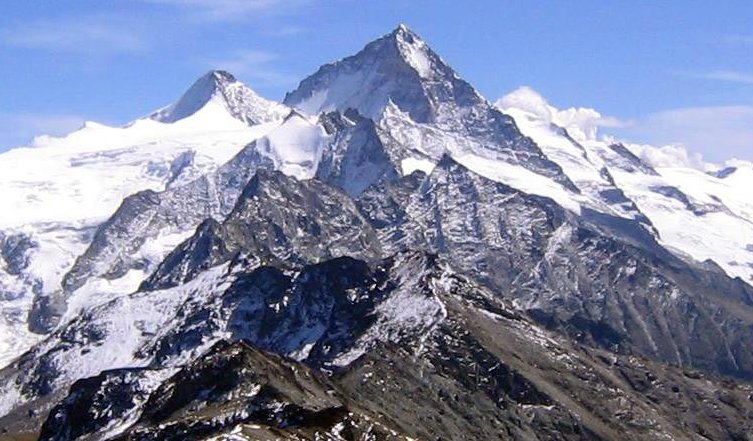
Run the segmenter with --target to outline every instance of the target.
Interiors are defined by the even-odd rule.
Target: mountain
[[[133,380],[144,375],[145,370],[125,370],[102,373],[98,378],[74,384],[71,396],[52,412],[56,417],[45,423],[40,436],[42,440],[79,437],[97,432],[103,424],[111,424],[114,417],[134,426],[124,433],[120,428],[106,434],[119,439],[145,438],[154,439],[207,436],[232,428],[227,436],[290,440],[309,439],[336,440],[340,439],[409,440],[404,436],[397,436],[395,430],[379,422],[379,417],[361,413],[335,394],[332,383],[314,370],[272,354],[268,354],[241,343],[230,345],[219,343],[202,360],[184,368],[160,385],[155,395],[161,397],[146,402],[141,383]],[[214,403],[199,410],[191,406],[208,398]],[[97,411],[114,410],[107,418]],[[148,407],[149,411],[141,413],[140,406]],[[124,389],[123,384],[134,388]]]
[[[539,433],[561,432],[590,433],[589,438],[610,437],[624,429],[604,414],[595,416],[560,398],[574,393],[583,400],[594,385],[583,373],[563,373],[591,368],[566,357],[555,366],[556,376],[572,375],[577,385],[544,386],[529,377],[540,365],[543,355],[530,354],[531,348],[544,344],[541,350],[558,360],[550,345],[575,345],[560,353],[610,354],[625,360],[618,370],[633,383],[648,375],[641,371],[648,362],[635,358],[635,353],[685,366],[746,375],[746,334],[725,334],[749,329],[731,314],[749,309],[750,298],[735,300],[738,310],[725,312],[725,303],[708,305],[714,297],[698,287],[699,279],[683,283],[682,271],[705,274],[692,268],[652,268],[648,265],[683,265],[667,257],[643,251],[588,226],[564,225],[569,215],[550,200],[530,196],[484,178],[446,157],[419,186],[410,183],[421,176],[408,176],[409,187],[391,194],[417,192],[414,200],[430,207],[409,207],[411,223],[431,222],[435,227],[423,227],[428,247],[442,255],[404,251],[380,261],[378,237],[359,212],[347,195],[316,180],[302,182],[277,172],[257,170],[224,223],[203,226],[171,254],[137,294],[119,297],[78,317],[0,373],[5,380],[4,397],[22,397],[27,404],[0,421],[9,432],[35,426],[71,383],[113,367],[136,369],[136,379],[107,393],[134,397],[121,429],[139,420],[138,413],[152,408],[142,404],[165,379],[222,340],[241,341],[300,360],[311,366],[339,372],[348,379],[351,366],[393,344],[432,362],[417,370],[458,379],[449,396],[465,397],[477,389],[462,381],[475,374],[461,370],[465,364],[445,364],[468,357],[490,376],[482,384],[510,384],[510,390],[492,387],[484,392],[491,400],[546,407]],[[472,270],[490,266],[469,253],[469,240],[475,236],[473,203],[456,190],[476,188],[465,192],[484,208],[495,198],[502,213],[476,220],[476,226],[508,224],[504,233],[512,242],[477,247],[487,259],[509,258],[513,267],[494,276],[525,274],[527,265],[535,267],[531,280],[485,281],[490,277]],[[510,357],[496,358],[475,339],[512,343],[508,334],[484,335],[522,326],[517,338],[523,338],[516,356],[527,361],[497,378],[492,367]],[[486,430],[512,430],[521,414],[493,405],[482,412],[487,417],[499,411],[500,426],[471,429],[475,414],[457,414],[452,420],[463,431],[488,437]],[[652,409],[667,423],[640,424],[634,437],[682,430],[669,423],[675,416],[670,405],[659,402]],[[672,395],[652,380],[647,384],[618,383],[613,412],[624,412],[624,394],[637,394],[631,387]],[[580,280],[621,280],[612,293],[597,285],[586,291],[566,287],[567,272],[574,268]],[[677,321],[670,330],[648,327],[648,323],[668,323],[678,318],[675,307],[699,311],[692,325]],[[711,314],[728,314],[721,339],[704,331],[715,325],[701,318]],[[406,359],[387,350],[383,377],[413,382],[405,371],[394,375],[389,359]],[[487,284],[521,289],[520,293],[490,290],[453,271],[454,266]],[[739,406],[717,430],[744,430]],[[653,312],[637,309],[673,297],[674,302]],[[605,302],[619,309],[597,321],[599,305]],[[439,427],[413,422],[413,430],[437,433]],[[471,322],[489,328],[472,337],[466,336]],[[546,331],[518,311],[527,310],[552,331]],[[722,389],[736,397],[747,390],[743,384]],[[236,417],[221,419],[231,425],[254,422]],[[360,255],[362,260],[321,253]],[[602,249],[613,256],[608,265],[600,253]],[[570,247],[586,247],[569,258]],[[730,363],[723,347],[735,350]],[[537,304],[536,308],[511,306],[516,303]],[[600,421],[581,426],[583,417]],[[213,422],[213,431],[230,428]],[[383,401],[371,408],[384,413]],[[688,358],[673,359],[678,349]],[[570,334],[573,343],[557,343]],[[626,328],[611,327],[619,318]],[[423,404],[429,409],[440,409],[439,404]],[[684,394],[698,386],[683,385]],[[563,237],[562,228],[574,231]],[[534,303],[525,296],[536,295]]]
[[[211,78],[215,81],[215,96],[190,115],[171,123],[163,123],[150,118],[142,118],[122,127],[111,127],[89,122],[81,129],[61,138],[39,137],[34,147],[14,149],[0,155],[0,206],[3,212],[14,214],[0,219],[0,241],[5,253],[0,266],[0,293],[4,299],[0,321],[0,364],[5,364],[37,341],[57,323],[64,303],[87,303],[89,298],[107,293],[124,294],[134,290],[156,262],[149,263],[151,257],[160,261],[163,255],[147,252],[141,269],[124,273],[121,277],[100,279],[75,300],[71,300],[70,284],[60,284],[78,258],[90,245],[100,224],[107,219],[125,198],[140,191],[157,192],[180,187],[216,170],[249,143],[273,130],[289,111],[282,113],[283,106],[262,100],[238,81],[230,82],[228,75],[213,72],[202,78],[184,98],[192,95]],[[221,83],[225,95],[239,97],[234,105],[244,106],[242,114],[264,123],[251,126],[241,121],[215,97]],[[183,237],[163,237],[164,247],[173,248]]]
[[[558,110],[527,88],[492,105],[407,27],[400,26],[351,57],[321,67],[278,103],[262,99],[227,72],[213,71],[198,79],[177,102],[119,129],[92,124],[63,138],[39,138],[37,146],[0,154],[1,207],[16,214],[0,222],[0,294],[4,300],[0,328],[0,438],[57,440],[198,439],[434,440],[438,439],[597,440],[679,439],[748,440],[753,432],[753,297],[747,241],[753,210],[742,189],[751,182],[753,167],[741,161],[701,170],[655,160],[662,150],[597,136],[603,117],[591,109]]]
[[[753,164],[741,162],[720,172],[710,172],[666,161],[654,167],[636,155],[633,151],[648,157],[659,150],[651,146],[623,145],[612,140],[597,138],[594,123],[582,123],[600,118],[598,113],[589,109],[570,109],[562,111],[551,106],[539,95],[529,89],[521,89],[501,99],[498,104],[502,110],[512,116],[524,134],[531,137],[549,157],[558,162],[583,191],[605,191],[617,187],[621,201],[627,200],[631,210],[640,212],[655,229],[658,238],[667,247],[698,261],[712,261],[732,277],[740,277],[749,283],[753,280],[753,204],[742,189],[753,176]],[[572,116],[580,112],[582,116]]]
[[[335,113],[329,114],[316,124],[311,123],[295,112],[291,112],[280,125],[242,149],[235,157],[215,170],[185,185],[169,188],[161,192],[147,190],[127,197],[113,215],[98,227],[87,249],[78,258],[62,280],[63,291],[80,297],[92,294],[102,296],[97,291],[103,283],[112,283],[133,278],[133,273],[146,275],[152,273],[177,243],[186,238],[207,218],[220,221],[230,214],[243,190],[258,168],[279,169],[294,176],[309,178],[315,174],[328,182],[343,182],[343,188],[355,195],[370,185],[397,173],[389,160],[370,120],[351,115],[357,122]],[[49,316],[61,311],[48,311]]]
[[[222,71],[211,71],[200,78],[184,93],[178,101],[153,113],[149,118],[156,121],[167,123],[172,123],[190,117],[210,104],[223,107],[231,116],[249,125],[255,125],[278,120],[284,117],[290,111],[286,107],[275,102],[266,100],[258,95],[228,72]]]
[[[569,343],[535,325],[493,293],[449,271],[435,256],[411,253],[371,265],[348,257],[327,261],[290,274],[266,265],[253,270],[240,263],[165,292],[139,294],[107,304],[61,332],[70,343],[56,348],[52,338],[42,354],[31,354],[13,369],[29,395],[40,397],[0,422],[12,434],[46,414],[46,409],[62,396],[73,372],[83,376],[111,363],[109,347],[119,345],[120,366],[134,366],[101,373],[72,385],[67,397],[54,406],[42,428],[42,439],[74,439],[85,434],[93,439],[119,439],[129,433],[150,439],[167,439],[171,436],[209,437],[232,432],[242,439],[256,439],[259,431],[303,432],[332,430],[335,420],[364,431],[358,421],[382,421],[370,430],[390,427],[388,434],[419,439],[474,437],[482,440],[503,432],[521,439],[641,439],[661,437],[690,440],[695,432],[713,439],[744,435],[749,426],[751,385],[730,380],[720,381],[698,372]],[[222,342],[222,338],[252,342],[255,346],[289,355],[299,361],[269,355],[240,343]],[[310,420],[304,415],[331,408],[331,417]],[[155,293],[167,303],[150,311]],[[140,323],[125,318],[138,307]]]
[[[419,123],[429,123],[443,121],[450,115],[442,111],[451,111],[455,107],[465,107],[479,104],[483,100],[471,86],[456,75],[428,46],[423,40],[402,24],[391,33],[369,44],[358,54],[320,68],[316,73],[302,81],[299,88],[287,94],[284,101],[289,106],[298,108],[311,115],[334,110],[356,109],[370,119],[379,119],[390,102],[409,115],[411,119]],[[442,95],[443,100],[437,100]]]
[[[384,240],[396,241],[392,249],[414,249],[423,246],[446,257],[452,266],[495,290],[548,327],[598,346],[657,358],[683,366],[694,366],[749,377],[753,372],[748,344],[753,334],[748,334],[749,313],[753,311],[753,287],[698,265],[687,264],[660,246],[651,234],[629,220],[586,212],[576,216],[546,198],[529,195],[474,173],[446,156],[430,175],[417,183],[410,177],[399,183],[388,183],[362,196],[361,208]],[[383,224],[380,220],[388,216],[406,221]]]
[[[445,153],[499,157],[509,162],[553,179],[556,183],[577,192],[558,166],[546,158],[535,144],[520,134],[511,118],[498,111],[479,95],[473,87],[458,76],[424,41],[405,26],[400,26],[391,33],[369,44],[359,53],[335,63],[323,66],[315,73],[301,82],[299,87],[285,96],[284,103],[305,113],[314,114],[336,110],[342,112],[353,109],[376,122],[390,135],[409,148],[408,155],[398,155],[395,159],[403,165],[403,173],[409,173],[402,161],[418,155],[437,160]]]

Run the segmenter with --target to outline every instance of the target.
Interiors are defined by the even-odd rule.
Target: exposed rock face
[[[661,248],[638,222],[590,214],[576,218],[548,199],[528,195],[477,175],[446,157],[428,177],[413,176],[377,188],[361,197],[360,206],[385,243],[384,249],[427,247],[446,256],[453,267],[473,276],[550,327],[561,330],[582,341],[621,351],[657,358],[682,366],[692,366],[750,378],[753,373],[753,359],[747,348],[753,335],[748,331],[753,303],[753,291],[749,285],[685,263]]]
[[[198,302],[183,310],[180,319],[156,341],[141,348],[138,356],[153,360],[152,364],[161,365],[180,356],[182,351],[193,350],[222,331],[231,339],[248,341],[261,348],[307,360],[309,364],[321,366],[342,365],[359,356],[378,340],[388,339],[397,342],[415,337],[414,333],[431,328],[442,317],[442,309],[432,287],[423,287],[427,277],[438,277],[431,257],[420,255],[397,256],[371,269],[364,261],[343,257],[306,267],[292,277],[277,268],[263,267],[236,277],[231,285],[217,298],[203,304]],[[390,314],[405,306],[398,317]],[[412,273],[416,279],[407,276]]]
[[[384,181],[394,180],[399,177],[400,172],[396,163],[398,154],[392,146],[386,147],[383,140],[387,136],[380,134],[378,128],[371,119],[363,118],[355,112],[346,112],[346,116],[341,116],[336,111],[323,116],[323,123],[336,133],[333,141],[324,151],[316,173],[317,178],[343,190],[352,197],[357,197],[369,187]]]
[[[152,389],[150,398],[144,402],[142,392],[145,384],[128,382],[131,378],[150,377],[150,370],[106,372],[98,378],[76,382],[66,400],[51,412],[51,416],[42,428],[40,440],[76,439],[85,436],[91,439],[145,439],[156,440],[179,439],[200,439],[218,435],[223,439],[332,439],[406,440],[374,418],[355,411],[336,393],[332,384],[320,374],[306,367],[276,355],[263,352],[242,343],[228,344],[223,342],[216,345],[201,359],[182,369],[161,384],[145,386]],[[117,420],[132,425],[127,430],[108,433],[107,427]],[[137,401],[141,404],[135,411],[133,404]],[[118,382],[121,387],[111,387]]]
[[[8,274],[15,275],[21,274],[29,265],[29,259],[28,252],[37,246],[32,239],[26,235],[22,234],[18,234],[6,235],[0,232],[0,260]]]
[[[59,324],[62,317],[66,310],[67,306],[62,290],[51,293],[45,293],[40,290],[34,293],[33,303],[27,317],[28,329],[32,332],[44,335],[54,330]]]
[[[330,257],[346,255],[374,258],[380,255],[379,242],[369,224],[363,219],[352,201],[340,191],[314,180],[302,182],[278,172],[271,172],[260,169],[246,185],[233,210],[222,224],[210,219],[199,226],[196,233],[172,252],[143,285],[147,289],[164,288],[188,281],[201,270],[227,262],[235,256],[248,255],[255,257],[273,258],[295,264],[319,261]]]
[[[314,266],[297,277],[308,308],[321,308],[327,297],[309,296],[310,289],[345,293],[332,296],[353,306],[332,309],[332,315],[300,314],[302,303],[293,297],[289,306],[269,303],[284,297],[286,279],[270,269],[255,270],[227,292],[226,298],[246,293],[244,301],[268,306],[268,312],[236,305],[237,321],[232,327],[247,327],[235,335],[280,342],[290,337],[279,330],[297,331],[287,323],[304,320],[303,330],[329,323],[328,338],[319,339],[303,364],[241,344],[218,343],[197,359],[176,372],[146,368],[110,372],[74,384],[68,397],[51,411],[40,439],[74,439],[85,434],[90,439],[207,439],[216,435],[254,440],[274,433],[274,439],[362,439],[363,431],[378,439],[488,439],[500,436],[522,440],[693,439],[698,433],[710,439],[744,439],[750,428],[749,414],[753,409],[751,385],[712,379],[699,373],[569,343],[539,328],[496,295],[465,278],[449,273],[433,258],[413,256],[409,261],[394,262],[389,272],[369,271],[363,262],[339,259]],[[309,366],[321,366],[323,350],[340,351],[363,339],[385,323],[379,318],[370,321],[360,311],[387,309],[365,306],[380,296],[366,287],[395,278],[395,272],[413,274],[417,268],[424,268],[423,284],[426,293],[442,311],[427,327],[398,326],[390,333],[398,338],[376,341],[349,365],[328,365],[336,371],[327,378]],[[426,309],[414,302],[402,302],[398,310],[415,312]],[[405,295],[385,292],[382,304]],[[267,322],[267,328],[250,332],[255,322]],[[343,288],[326,288],[328,282],[345,281]],[[108,409],[110,417],[104,419],[100,410]],[[361,279],[382,276],[384,281]]]
[[[135,412],[144,405],[153,389],[169,374],[171,370],[155,371],[144,369],[121,369],[110,371],[105,371],[95,377],[80,380],[73,384],[67,397],[52,409],[40,432],[39,440],[67,440],[80,439],[97,432],[107,432],[107,428],[112,428],[117,433],[117,425],[126,423],[138,416]]]

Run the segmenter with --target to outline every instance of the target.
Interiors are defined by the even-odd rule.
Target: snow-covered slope
[[[582,203],[595,210],[621,217],[639,220],[648,223],[644,215],[617,187],[604,161],[586,149],[581,143],[590,138],[596,129],[588,124],[570,124],[565,126],[568,121],[561,118],[556,109],[552,108],[531,90],[523,88],[516,93],[507,96],[507,101],[500,106],[509,115],[513,117],[521,131],[526,135],[531,137],[548,157],[561,166],[564,172],[580,190],[583,196]],[[574,109],[570,114],[578,112]],[[517,104],[521,107],[511,107]]]
[[[314,120],[313,122],[293,110],[286,118],[283,124],[258,141],[256,148],[259,154],[271,161],[273,168],[277,169],[288,175],[301,179],[310,179],[315,175],[327,138],[327,134],[323,127]]]
[[[97,226],[112,214],[125,197],[142,190],[158,191],[180,186],[212,171],[231,158],[250,142],[270,132],[281,123],[282,105],[261,99],[239,82],[232,82],[223,90],[215,84],[211,89],[216,93],[199,108],[179,119],[180,114],[172,113],[174,122],[166,123],[153,118],[139,119],[123,127],[112,127],[90,122],[81,129],[61,138],[41,137],[35,139],[34,146],[14,149],[0,155],[0,212],[0,241],[7,254],[0,262],[0,292],[4,299],[0,321],[0,364],[4,364],[39,338],[29,330],[42,331],[55,325],[28,313],[36,308],[47,308],[52,300],[42,300],[60,291],[62,277],[88,245]],[[263,124],[248,125],[231,112],[226,102],[218,98],[219,90],[231,91],[236,96],[254,96],[253,106],[245,109],[246,121],[259,121]],[[122,293],[135,289],[142,278],[131,277],[107,283],[97,288]],[[207,86],[207,78],[226,78],[211,72],[192,87],[190,93],[197,93],[197,85]],[[168,246],[175,246],[180,239],[165,238]],[[19,241],[27,245],[22,248],[10,246]]]
[[[147,119],[139,120],[126,127],[108,127],[88,122],[84,128],[63,138],[38,140],[35,147],[15,149],[2,154],[0,182],[4,189],[0,197],[0,205],[14,216],[4,216],[0,221],[2,228],[16,227],[35,223],[88,221],[109,215],[124,197],[140,189],[160,189],[186,178],[186,172],[196,177],[229,160],[241,147],[272,129],[277,123],[271,123],[250,127],[232,118],[220,107],[212,103],[189,118],[172,124],[166,124]]]
[[[744,197],[746,186],[730,186],[723,180],[705,172],[680,166],[656,168],[657,176],[642,176],[627,172],[614,170],[615,180],[653,222],[664,244],[699,261],[712,260],[733,277],[740,277],[749,283],[753,283],[753,219],[749,215],[753,209],[753,199]]]
[[[290,111],[284,105],[266,100],[258,95],[244,84],[236,79],[233,75],[225,71],[210,71],[195,82],[181,97],[177,102],[155,112],[149,117],[154,120],[168,123],[175,122],[188,117],[203,109],[209,102],[224,107],[227,112],[235,118],[249,125],[255,125],[280,119]]]
[[[622,216],[644,216],[656,230],[661,243],[678,253],[699,261],[712,260],[731,276],[753,283],[753,199],[745,192],[753,182],[753,165],[740,160],[720,173],[713,164],[705,164],[705,170],[700,170],[680,161],[662,161],[652,165],[650,159],[660,154],[661,149],[650,146],[620,143],[609,137],[598,137],[597,129],[604,119],[594,109],[569,109],[562,111],[548,104],[540,95],[528,88],[521,88],[498,101],[497,105],[506,113],[512,116],[525,135],[531,137],[551,159],[560,164],[565,172],[592,201],[597,200],[603,195],[618,195],[619,202],[605,207]]]

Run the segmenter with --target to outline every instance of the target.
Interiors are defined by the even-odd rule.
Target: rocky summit
[[[228,72],[214,70],[198,79],[178,101],[121,128],[92,124],[43,146],[0,153],[0,208],[11,214],[0,225],[0,440],[524,440],[753,440],[753,204],[743,196],[753,178],[753,166],[745,163],[714,171],[652,166],[631,143],[617,142],[553,117],[553,109],[526,90],[493,105],[457,74],[421,37],[403,25],[353,55],[321,67],[278,103],[262,98]],[[41,160],[52,174],[16,173],[10,167],[31,170]]]

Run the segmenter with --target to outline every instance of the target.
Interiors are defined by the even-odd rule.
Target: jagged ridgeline
[[[321,67],[278,103],[265,100],[227,72],[213,71],[200,78],[177,102],[119,129],[91,123],[64,138],[46,139],[41,146],[2,154],[15,168],[42,159],[52,174],[8,174],[8,188],[24,188],[23,198],[12,192],[0,197],[0,205],[18,215],[0,224],[0,361],[0,439],[81,440],[700,440],[752,440],[753,416],[753,204],[736,196],[753,171],[742,166],[712,174],[654,168],[624,145],[607,142],[539,117],[529,108],[494,107],[407,27],[401,26],[349,57]]]

